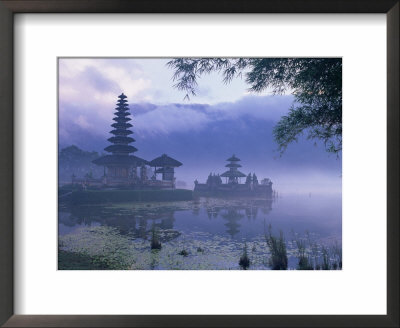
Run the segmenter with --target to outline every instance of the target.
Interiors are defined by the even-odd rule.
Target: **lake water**
[[[193,201],[154,203],[130,203],[71,207],[59,204],[59,232],[60,250],[68,253],[81,254],[105,269],[240,269],[239,260],[246,249],[250,264],[249,269],[270,269],[271,254],[265,238],[269,231],[275,236],[283,234],[287,250],[289,270],[298,268],[299,257],[299,243],[305,246],[306,255],[316,263],[321,262],[324,249],[328,251],[329,257],[332,261],[339,248],[341,253],[341,236],[342,232],[341,195],[294,195],[286,194],[272,200],[252,199],[231,199],[201,198]],[[68,263],[69,259],[59,257],[60,269],[77,269]],[[152,250],[150,246],[154,237],[161,242],[161,250]]]

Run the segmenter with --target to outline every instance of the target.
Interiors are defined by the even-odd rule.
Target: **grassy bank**
[[[183,201],[192,200],[192,190],[176,189],[174,190],[97,190],[77,191],[73,191],[69,196],[67,200],[73,205],[90,204],[94,204],[138,201],[142,202],[163,201]]]

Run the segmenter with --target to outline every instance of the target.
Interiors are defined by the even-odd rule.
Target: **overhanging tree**
[[[213,72],[218,72],[222,74],[224,83],[228,83],[234,78],[243,77],[249,85],[249,91],[260,92],[267,89],[271,90],[273,94],[282,94],[288,91],[292,93],[295,99],[287,115],[283,116],[273,130],[274,136],[282,153],[290,143],[298,140],[299,135],[306,134],[307,139],[322,140],[328,152],[339,153],[342,148],[342,62],[341,58],[179,58],[169,61],[167,65],[174,70],[173,79],[177,83],[173,86],[186,92],[186,97],[195,96],[198,84],[197,80],[201,75]]]

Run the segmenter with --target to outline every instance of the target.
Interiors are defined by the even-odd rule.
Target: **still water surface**
[[[240,269],[239,260],[246,246],[251,265],[248,269],[270,269],[269,262],[270,254],[264,237],[270,226],[274,235],[279,236],[280,231],[284,234],[288,255],[289,269],[296,269],[298,262],[298,251],[296,240],[305,240],[310,245],[314,245],[314,256],[321,255],[321,246],[330,247],[334,245],[341,248],[342,217],[341,212],[341,195],[291,195],[287,194],[273,200],[251,199],[229,199],[201,198],[193,201],[152,203],[130,203],[71,207],[60,203],[59,210],[59,233],[60,249],[65,251],[84,254],[95,258],[100,257],[119,265],[111,268],[130,269]],[[151,250],[150,245],[155,233],[162,244],[161,250]],[[312,248],[307,250],[312,258]]]

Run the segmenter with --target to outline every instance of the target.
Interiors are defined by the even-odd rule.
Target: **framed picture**
[[[187,4],[180,2],[93,1],[85,4],[65,1],[0,1],[2,51],[2,142],[1,237],[1,323],[5,326],[211,326],[398,326],[398,213],[399,103],[398,89],[399,1],[339,3],[335,1],[300,3],[294,0],[282,2],[247,2]]]
[[[65,270],[290,270],[342,270],[341,137],[341,108],[342,58],[160,58],[96,58],[62,57],[58,59],[59,133],[58,183],[59,187],[58,210],[58,270]],[[301,113],[315,122],[315,112],[308,112],[301,97],[311,98],[305,94],[293,96],[288,92],[272,95],[267,91],[269,80],[261,92],[247,94],[240,74],[250,77],[262,68],[273,73],[268,79],[279,81],[273,70],[286,70],[287,74],[297,68],[303,72],[297,76],[312,74],[312,81],[319,80],[317,74],[329,81],[329,88],[339,91],[328,102],[337,104],[335,108],[320,106],[319,111],[329,108],[326,119],[332,125],[329,129],[309,127],[308,139],[315,139],[314,143],[304,138],[289,147],[292,138],[296,136],[295,128],[306,121],[294,118]],[[201,74],[206,65],[209,76],[201,82],[208,91],[198,90],[194,83],[185,84],[188,76]],[[230,71],[237,70],[229,85],[221,84],[212,72],[222,70],[224,79]],[[186,88],[193,98],[182,102],[182,91],[173,89],[170,77],[176,73],[176,85]],[[93,94],[93,99],[78,107],[74,104],[88,94]],[[317,98],[326,105],[325,95]],[[324,137],[314,137],[323,130]],[[273,134],[280,146],[273,143]],[[193,67],[195,71],[188,71],[185,67]],[[220,161],[221,171],[215,166]],[[318,172],[318,183],[313,176]]]

